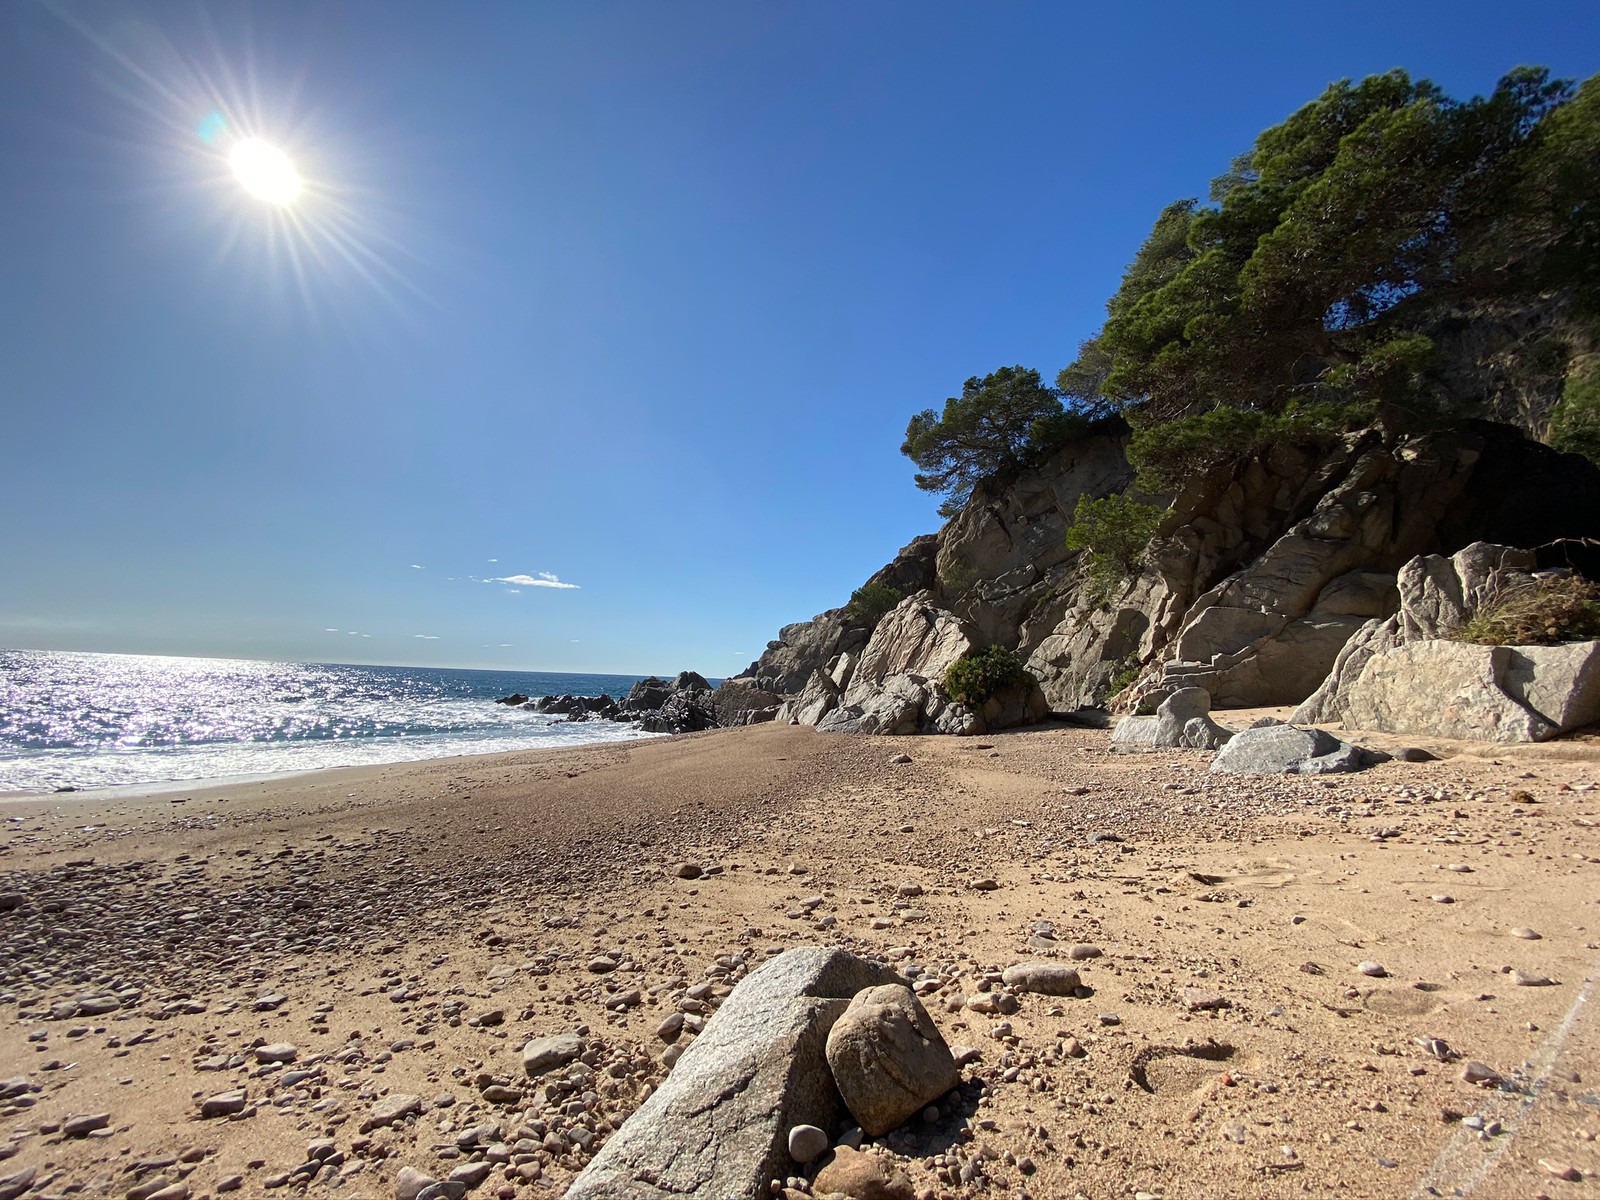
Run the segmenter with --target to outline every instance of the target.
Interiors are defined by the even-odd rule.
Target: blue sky
[[[965,377],[1017,362],[1053,375],[1100,325],[1102,305],[1163,204],[1204,191],[1232,156],[1332,81],[1402,66],[1465,97],[1522,62],[1581,78],[1600,70],[1600,5],[1584,2],[1108,5],[797,0],[463,3],[264,0],[256,5],[15,0],[0,7],[0,580],[0,646],[570,670],[734,672],[783,625],[834,605],[937,516],[898,450],[909,415],[958,391]],[[302,202],[280,211],[244,193],[196,130],[210,112],[291,152],[308,185]]]

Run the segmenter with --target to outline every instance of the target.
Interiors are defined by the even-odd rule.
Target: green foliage
[[[960,396],[947,399],[941,413],[929,408],[911,418],[901,450],[922,470],[914,478],[919,489],[947,494],[938,511],[946,518],[961,510],[978,484],[1010,474],[1056,450],[1087,428],[1087,417],[1065,410],[1056,392],[1043,384],[1037,371],[1016,366],[1002,368],[986,376],[967,379]]]
[[[943,681],[945,693],[954,700],[972,707],[979,707],[999,692],[1026,682],[1028,675],[1021,661],[1013,651],[1000,646],[991,646],[957,661],[948,667]]]
[[[1496,590],[1463,624],[1449,634],[1452,640],[1484,645],[1539,645],[1600,637],[1600,588],[1579,576],[1567,575],[1521,581]]]
[[[1125,572],[1131,572],[1139,565],[1159,525],[1165,510],[1157,506],[1141,503],[1125,495],[1111,495],[1095,500],[1081,495],[1075,509],[1073,525],[1068,529],[1066,538],[1069,548],[1088,551],[1092,556],[1105,560]]]
[[[904,594],[899,590],[881,582],[869,582],[853,592],[845,610],[846,617],[855,622],[872,626],[876,626],[883,616],[904,599]]]
[[[1108,696],[1115,696],[1137,681],[1142,673],[1142,665],[1136,657],[1128,660],[1112,675],[1107,684]]]
[[[1139,425],[1128,444],[1128,459],[1137,469],[1136,484],[1147,493],[1176,492],[1190,476],[1266,453],[1278,444],[1316,448],[1329,445],[1343,433],[1369,423],[1373,413],[1371,406],[1350,406],[1332,402],[1297,404],[1282,413],[1227,407],[1157,423]]]
[[[1279,414],[1298,401],[1370,406],[1374,418],[1397,427],[1419,427],[1468,416],[1484,396],[1463,395],[1434,373],[1438,330],[1459,326],[1463,314],[1543,304],[1600,313],[1600,75],[1575,90],[1540,68],[1519,68],[1502,79],[1492,95],[1461,102],[1401,71],[1339,83],[1256,141],[1212,186],[1210,205],[1186,199],[1164,209],[1107,306],[1106,325],[1057,379],[1065,395],[1137,410],[1148,425],[1224,405],[1253,413]],[[1494,349],[1503,370],[1516,374],[1534,350],[1513,340]]]
[[[1600,365],[1583,375],[1569,376],[1561,400],[1554,413],[1550,432],[1550,444],[1558,450],[1582,454],[1600,464]]]

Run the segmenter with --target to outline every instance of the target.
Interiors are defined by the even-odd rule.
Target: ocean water
[[[392,667],[31,651],[0,651],[0,791],[52,791],[63,787],[97,788],[409,761],[454,755],[611,742],[647,736],[630,725],[603,721],[572,723],[492,702],[503,695],[608,694],[619,698],[643,676],[595,675]]]

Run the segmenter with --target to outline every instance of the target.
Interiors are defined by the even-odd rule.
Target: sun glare
[[[282,206],[291,204],[300,196],[303,186],[300,175],[284,152],[258,138],[248,137],[236,142],[229,155],[229,162],[235,177],[244,189],[263,201]]]

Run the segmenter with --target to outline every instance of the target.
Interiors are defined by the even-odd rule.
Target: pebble
[[[588,971],[597,974],[605,974],[614,971],[618,965],[617,961],[609,957],[602,955],[591,959],[586,965]]]
[[[1581,1182],[1583,1178],[1582,1172],[1569,1163],[1560,1161],[1540,1158],[1537,1163],[1545,1172],[1556,1178],[1569,1182]]]
[[[1231,1002],[1218,992],[1192,987],[1182,989],[1183,1004],[1189,1012],[1217,1011],[1231,1007]]]
[[[573,1033],[566,1033],[532,1039],[524,1045],[522,1053],[524,1072],[531,1077],[536,1077],[576,1059],[583,1053],[584,1045],[582,1038]]]
[[[1513,970],[1512,977],[1514,985],[1524,987],[1541,987],[1556,986],[1556,981],[1540,973],[1531,971]]]
[[[911,763],[913,760],[908,754],[902,753],[898,753],[890,758],[889,762],[894,765],[902,765]]]
[[[982,891],[990,891],[997,890],[1000,886],[997,880],[991,877],[983,877],[970,881],[968,886],[973,890]]]
[[[1472,1084],[1493,1086],[1501,1082],[1501,1076],[1489,1066],[1479,1061],[1470,1061],[1465,1064],[1462,1077],[1465,1082]]]
[[[419,1096],[403,1093],[395,1093],[378,1099],[373,1105],[369,1114],[369,1123],[373,1128],[387,1126],[402,1120],[407,1116],[420,1113],[422,1109],[422,1101]]]
[[[1056,996],[1072,995],[1082,985],[1078,970],[1060,964],[1047,962],[1028,962],[1015,964],[1002,971],[1002,980],[1006,986],[1026,992]],[[969,1001],[969,1007],[974,1007]]]
[[[245,1109],[247,1102],[246,1093],[242,1090],[232,1090],[208,1097],[201,1102],[201,1118],[210,1118],[238,1114]]]
[[[257,1062],[263,1064],[294,1062],[297,1057],[298,1051],[296,1046],[288,1043],[272,1043],[254,1048],[254,1054]]]
[[[1524,940],[1542,940],[1542,935],[1533,929],[1526,927],[1515,927],[1510,930],[1511,936]]]
[[[94,1131],[106,1128],[111,1123],[111,1115],[107,1113],[70,1115],[62,1124],[61,1131],[64,1137],[74,1138],[85,1137]]]
[[[672,873],[675,877],[682,879],[696,879],[702,877],[703,869],[698,863],[690,862],[682,862],[673,866]]]
[[[1099,947],[1091,944],[1075,944],[1068,949],[1068,957],[1073,960],[1082,961],[1101,957],[1103,952]]]
[[[1374,961],[1368,960],[1362,962],[1357,965],[1358,972],[1366,976],[1377,978],[1387,977],[1389,973],[1383,965]]]
[[[1451,904],[1455,903],[1454,897],[1447,894],[1433,894],[1430,898],[1433,902],[1441,904]]]
[[[830,1147],[830,1140],[826,1131],[814,1125],[800,1123],[789,1130],[787,1142],[789,1154],[793,1160],[803,1166],[822,1155]]]

